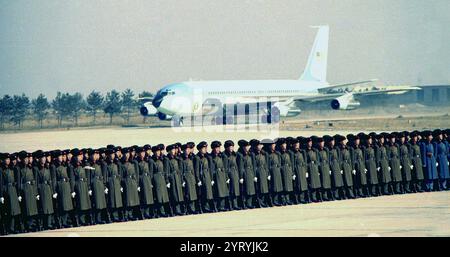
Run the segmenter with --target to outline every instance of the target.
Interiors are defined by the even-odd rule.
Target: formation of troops
[[[448,190],[450,147],[449,129],[438,130],[424,131],[338,135],[318,137],[293,137],[259,140],[239,140],[236,145],[230,140],[224,142],[214,141],[209,145],[205,142],[167,145],[121,147],[112,145],[98,149],[71,149],[63,150],[9,153],[0,153],[0,230],[2,234],[19,233],[162,217],[268,207],[399,194]]]

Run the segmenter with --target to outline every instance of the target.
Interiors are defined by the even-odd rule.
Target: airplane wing
[[[412,90],[421,90],[421,88],[413,86],[409,86],[394,86],[372,87],[354,87],[349,90],[341,89],[342,86],[333,86],[320,89],[319,93],[313,93],[296,97],[294,97],[294,101],[315,102],[321,101],[332,100],[341,96],[346,95],[351,95],[356,98],[364,96],[385,94],[388,95],[398,94],[402,94]],[[353,84],[351,83],[346,85]]]

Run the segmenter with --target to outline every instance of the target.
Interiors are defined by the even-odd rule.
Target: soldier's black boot
[[[233,205],[233,209],[236,210],[241,210],[241,209],[238,204],[238,200],[235,196],[235,199],[234,197],[232,201]]]

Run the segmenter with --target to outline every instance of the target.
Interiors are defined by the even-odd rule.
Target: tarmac
[[[231,237],[256,237],[269,236],[277,237],[286,236],[301,237],[305,236],[314,237],[319,236],[332,237],[336,236],[365,237],[395,237],[404,236],[408,237],[425,236],[450,236],[450,191],[408,194],[316,203],[236,211],[153,219],[74,228],[15,235],[13,236],[38,237],[116,237],[120,236],[135,237],[214,237],[218,236]]]

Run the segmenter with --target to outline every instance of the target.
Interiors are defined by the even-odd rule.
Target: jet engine
[[[157,112],[157,117],[161,120],[171,120],[172,118],[172,116],[164,114],[165,113]]]
[[[147,102],[143,104],[140,109],[140,112],[142,116],[155,116],[157,113],[157,109],[153,106],[151,102]]]
[[[357,108],[360,104],[360,102],[356,101],[353,96],[353,94],[345,94],[331,101],[331,108],[335,110],[352,110]]]

